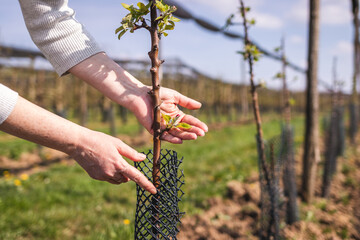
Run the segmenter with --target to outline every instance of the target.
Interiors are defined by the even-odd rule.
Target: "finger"
[[[181,130],[177,128],[174,128],[170,130],[169,129],[169,133],[173,136],[174,136],[183,140],[193,140],[197,139],[197,135],[194,133],[190,132],[186,132]]]
[[[117,147],[117,149],[121,155],[133,161],[137,162],[139,161],[143,161],[146,157],[147,156],[141,153],[140,153],[123,142],[119,139],[116,139]]]
[[[161,137],[161,139],[169,142],[175,144],[180,144],[182,143],[182,139],[174,136],[168,133],[169,132],[164,132]]]
[[[203,130],[204,132],[208,132],[208,128],[206,124],[202,122],[198,119],[190,115],[186,115],[182,118],[181,122],[184,122],[189,124],[193,126],[195,126]]]
[[[177,94],[175,96],[176,99],[178,104],[181,106],[191,110],[198,109],[201,107],[201,103],[197,101],[183,95],[177,92]]]
[[[156,194],[157,191],[154,185],[137,169],[133,167],[126,163],[126,165],[125,169],[122,169],[121,173],[125,176],[129,178],[141,187],[147,191],[148,191],[153,194]]]
[[[106,181],[113,184],[118,185],[124,182],[118,182],[114,180],[110,179],[109,179],[107,180]]]
[[[186,132],[192,132],[196,134],[198,136],[204,136],[205,134],[204,130],[194,126],[190,126],[192,127],[188,129],[184,129],[180,128],[182,130]]]
[[[110,179],[116,182],[120,182],[122,183],[130,181],[130,179],[126,176],[122,175],[120,172],[116,172],[112,178]]]

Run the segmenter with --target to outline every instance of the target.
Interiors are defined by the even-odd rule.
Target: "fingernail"
[[[150,193],[155,194],[157,193],[157,190],[154,186],[150,191]]]
[[[138,158],[142,160],[146,159],[146,155],[141,153],[138,153]]]

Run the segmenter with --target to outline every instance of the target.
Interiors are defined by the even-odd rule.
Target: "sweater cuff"
[[[1,124],[8,118],[15,107],[18,97],[18,93],[1,84],[0,85],[0,124]]]

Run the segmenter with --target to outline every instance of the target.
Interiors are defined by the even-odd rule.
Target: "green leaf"
[[[171,120],[171,116],[164,114],[162,114],[162,116],[166,123],[167,123]]]
[[[159,20],[163,19],[163,16],[160,16],[155,19],[155,20],[159,21]]]
[[[115,30],[115,34],[116,34],[125,28],[122,27],[124,26],[121,26]]]
[[[178,123],[176,127],[186,129],[190,129],[192,126],[186,123],[179,123],[179,125]]]
[[[131,6],[127,4],[123,3],[120,4],[125,8],[125,9],[130,10],[130,8]]]
[[[166,10],[166,6],[161,2],[163,1],[156,1],[156,6],[161,12],[165,12]]]
[[[118,36],[119,41],[121,37],[125,34],[127,30],[124,30],[120,32]]]
[[[174,22],[178,22],[181,20],[173,16],[171,16],[170,20]]]
[[[283,74],[279,72],[280,73],[277,73],[274,77],[274,79],[281,79],[283,76]]]
[[[164,29],[165,30],[173,30],[174,29],[174,25],[166,25]]]
[[[289,100],[289,104],[290,106],[294,106],[296,104],[296,100],[294,98],[290,98]]]
[[[166,37],[167,35],[168,37],[168,33],[164,32],[161,33]]]
[[[144,10],[147,9],[145,5],[146,4],[141,3],[143,2],[138,2],[137,5],[138,6],[140,10]]]

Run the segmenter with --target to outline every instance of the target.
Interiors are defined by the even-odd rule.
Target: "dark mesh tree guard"
[[[179,168],[180,164],[182,163],[182,159],[178,159],[176,152],[162,149],[161,154],[160,177],[160,186],[157,190],[157,194],[153,195],[143,189],[137,185],[137,200],[135,220],[135,240],[142,240],[148,239],[155,240],[159,239],[172,240],[177,240],[176,236],[179,231],[178,226],[181,217],[184,213],[179,211],[178,203],[180,202],[184,192],[180,189],[184,183],[184,177],[183,170]],[[135,167],[141,171],[151,182],[152,180],[153,154],[151,150],[147,154],[147,159],[141,162],[135,162]]]
[[[299,220],[299,213],[297,205],[297,194],[296,177],[295,168],[294,145],[294,138],[293,127],[286,124],[282,126],[281,145],[280,157],[281,157],[280,163],[283,163],[283,177],[282,175],[283,182],[284,194],[286,198],[286,223],[291,224]]]
[[[345,147],[345,137],[346,133],[345,131],[344,114],[344,107],[340,106],[338,106],[336,111],[338,112],[338,139],[339,143],[337,147],[337,156],[342,156],[344,155]]]
[[[280,239],[280,234],[279,225],[280,221],[279,210],[280,195],[279,184],[281,164],[281,159],[280,155],[281,149],[281,137],[276,137],[265,143],[265,153],[266,157],[265,166],[261,159],[260,141],[257,138],[258,148],[259,170],[259,174],[261,193],[261,208],[260,229],[260,233],[259,235],[260,239]]]
[[[331,113],[329,124],[327,125],[326,136],[326,142],[325,157],[323,178],[322,193],[322,197],[328,197],[330,192],[331,180],[333,175],[337,170],[337,157],[343,154],[345,144],[344,133],[343,108],[339,107],[335,107]]]
[[[357,106],[355,104],[351,103],[350,105],[349,103],[350,120],[349,129],[349,135],[351,142],[351,143],[355,143],[355,137],[357,133],[358,127],[358,117]]]

